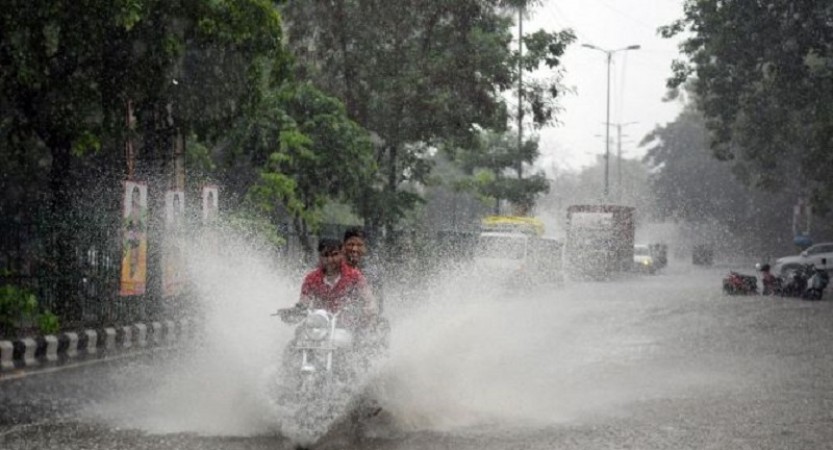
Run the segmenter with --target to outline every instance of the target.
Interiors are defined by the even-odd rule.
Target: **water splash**
[[[687,387],[714,384],[720,378],[695,367],[680,372],[673,357],[643,365],[665,349],[650,333],[632,322],[642,306],[660,303],[668,289],[645,290],[634,279],[605,283],[576,283],[560,288],[550,285],[524,289],[508,289],[502,279],[478,280],[460,268],[443,271],[419,289],[403,288],[394,280],[385,307],[392,326],[390,355],[372,375],[373,392],[390,420],[387,426],[393,431],[444,430],[491,425],[535,427],[579,419],[589,414],[613,414],[632,401],[667,395]],[[205,333],[198,345],[183,350],[175,360],[147,366],[130,365],[114,376],[123,378],[124,390],[89,410],[90,416],[118,426],[156,433],[192,433],[229,436],[280,435],[279,420],[263,395],[261,376],[268,367],[277,361],[293,331],[268,314],[297,300],[301,277],[272,256],[226,235],[222,251],[202,245],[191,253],[191,271],[204,316]],[[656,297],[642,299],[647,291]]]

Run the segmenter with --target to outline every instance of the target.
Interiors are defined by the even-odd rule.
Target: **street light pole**
[[[612,52],[606,52],[607,60],[607,77],[606,100],[606,135],[605,139],[606,143],[605,153],[604,184],[604,190],[603,194],[606,201],[609,195],[609,171],[610,149],[610,125],[609,127],[610,119],[610,73],[612,54]]]
[[[518,160],[516,163],[516,168],[518,179],[522,179],[523,175],[523,163],[520,156],[523,143],[523,65],[523,21],[524,7],[521,5],[518,12],[519,27],[518,42],[518,52],[519,56],[518,61],[518,138],[517,144],[518,146]]]
[[[639,45],[631,45],[622,48],[611,50],[603,49],[594,45],[585,43],[581,46],[600,51],[606,54],[607,74],[606,116],[606,140],[605,157],[604,198],[607,199],[609,195],[609,170],[610,148],[610,141],[609,137],[610,133],[610,68],[613,54],[620,51],[636,50],[642,47]]]
[[[621,201],[622,177],[622,133],[622,127],[638,123],[636,122],[628,122],[626,123],[616,123],[617,131],[617,198]]]

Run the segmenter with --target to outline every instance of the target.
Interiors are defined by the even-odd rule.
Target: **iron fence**
[[[47,221],[20,222],[0,221],[0,286],[11,285],[25,289],[35,294],[41,311],[59,313],[62,329],[77,329],[93,326],[104,326],[181,317],[194,311],[192,307],[194,300],[187,291],[173,298],[162,297],[161,242],[158,230],[148,230],[147,289],[145,295],[119,296],[119,289],[122,254],[121,224],[117,215],[91,215],[87,217],[78,216],[60,224]],[[474,234],[447,231],[426,235],[411,235],[392,240],[398,244],[385,246],[380,238],[370,245],[393,273],[398,265],[409,266],[416,260],[429,262],[438,258],[466,259],[471,256]],[[280,225],[278,231],[286,241],[276,254],[288,264],[295,264],[299,270],[305,270],[316,263],[315,256],[305,253],[298,234],[290,225]],[[309,243],[315,249],[318,236],[340,239],[350,226],[341,224],[322,224]],[[59,236],[67,236],[70,257],[60,268],[55,265]],[[17,333],[36,332],[36,323],[30,318],[20,316],[15,318],[21,329]],[[418,245],[404,246],[405,240]],[[5,332],[0,325],[0,338]]]

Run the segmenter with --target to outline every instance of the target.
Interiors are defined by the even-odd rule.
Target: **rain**
[[[46,2],[13,0],[0,14],[0,449],[347,449],[826,448],[831,440],[833,304],[828,287],[833,261],[831,156],[832,9],[822,2],[687,0],[480,0],[312,1],[227,0]]]

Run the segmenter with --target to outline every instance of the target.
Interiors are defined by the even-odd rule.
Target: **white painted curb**
[[[136,323],[135,327],[137,331],[136,342],[139,347],[143,348],[147,346],[147,326],[142,323]]]
[[[84,331],[85,335],[86,335],[87,339],[85,347],[85,353],[88,355],[92,355],[97,353],[97,347],[98,333],[94,330],[89,329]]]
[[[45,354],[45,361],[54,363],[58,361],[58,352],[57,354],[58,346],[58,338],[53,335],[45,335],[44,340],[46,345]]]
[[[121,326],[122,340],[122,349],[128,349],[132,347],[132,326]]]
[[[65,332],[64,335],[68,342],[68,346],[66,350],[66,354],[67,358],[72,359],[76,358],[78,354],[78,348],[79,338],[77,333],[73,332]]]
[[[143,354],[139,349],[156,347],[161,350],[175,348],[178,343],[193,340],[195,336],[195,323],[190,319],[152,321],[149,326],[142,323],[136,323],[131,325],[106,327],[100,330],[88,329],[78,332],[67,331],[57,335],[46,335],[9,340],[0,340],[0,378],[29,371],[40,372],[47,370],[56,370],[65,365],[74,366],[72,361],[80,357],[86,360],[104,359],[127,356],[132,353]]]
[[[110,352],[116,350],[116,329],[111,327],[104,328],[104,350]]]
[[[35,366],[39,364],[35,357],[35,353],[37,348],[37,343],[34,339],[30,338],[24,338],[20,340],[20,342],[24,348],[23,353],[23,364],[27,367]]]
[[[165,330],[166,328],[165,335],[165,339],[166,343],[171,344],[175,343],[177,339],[177,331],[175,326],[175,322],[168,320],[164,322]]]
[[[2,340],[0,343],[0,370],[10,370],[14,368],[13,353],[14,348],[12,341]]]
[[[162,342],[162,324],[159,322],[152,322],[151,325],[151,337],[150,335],[151,340],[154,345],[160,345]]]

